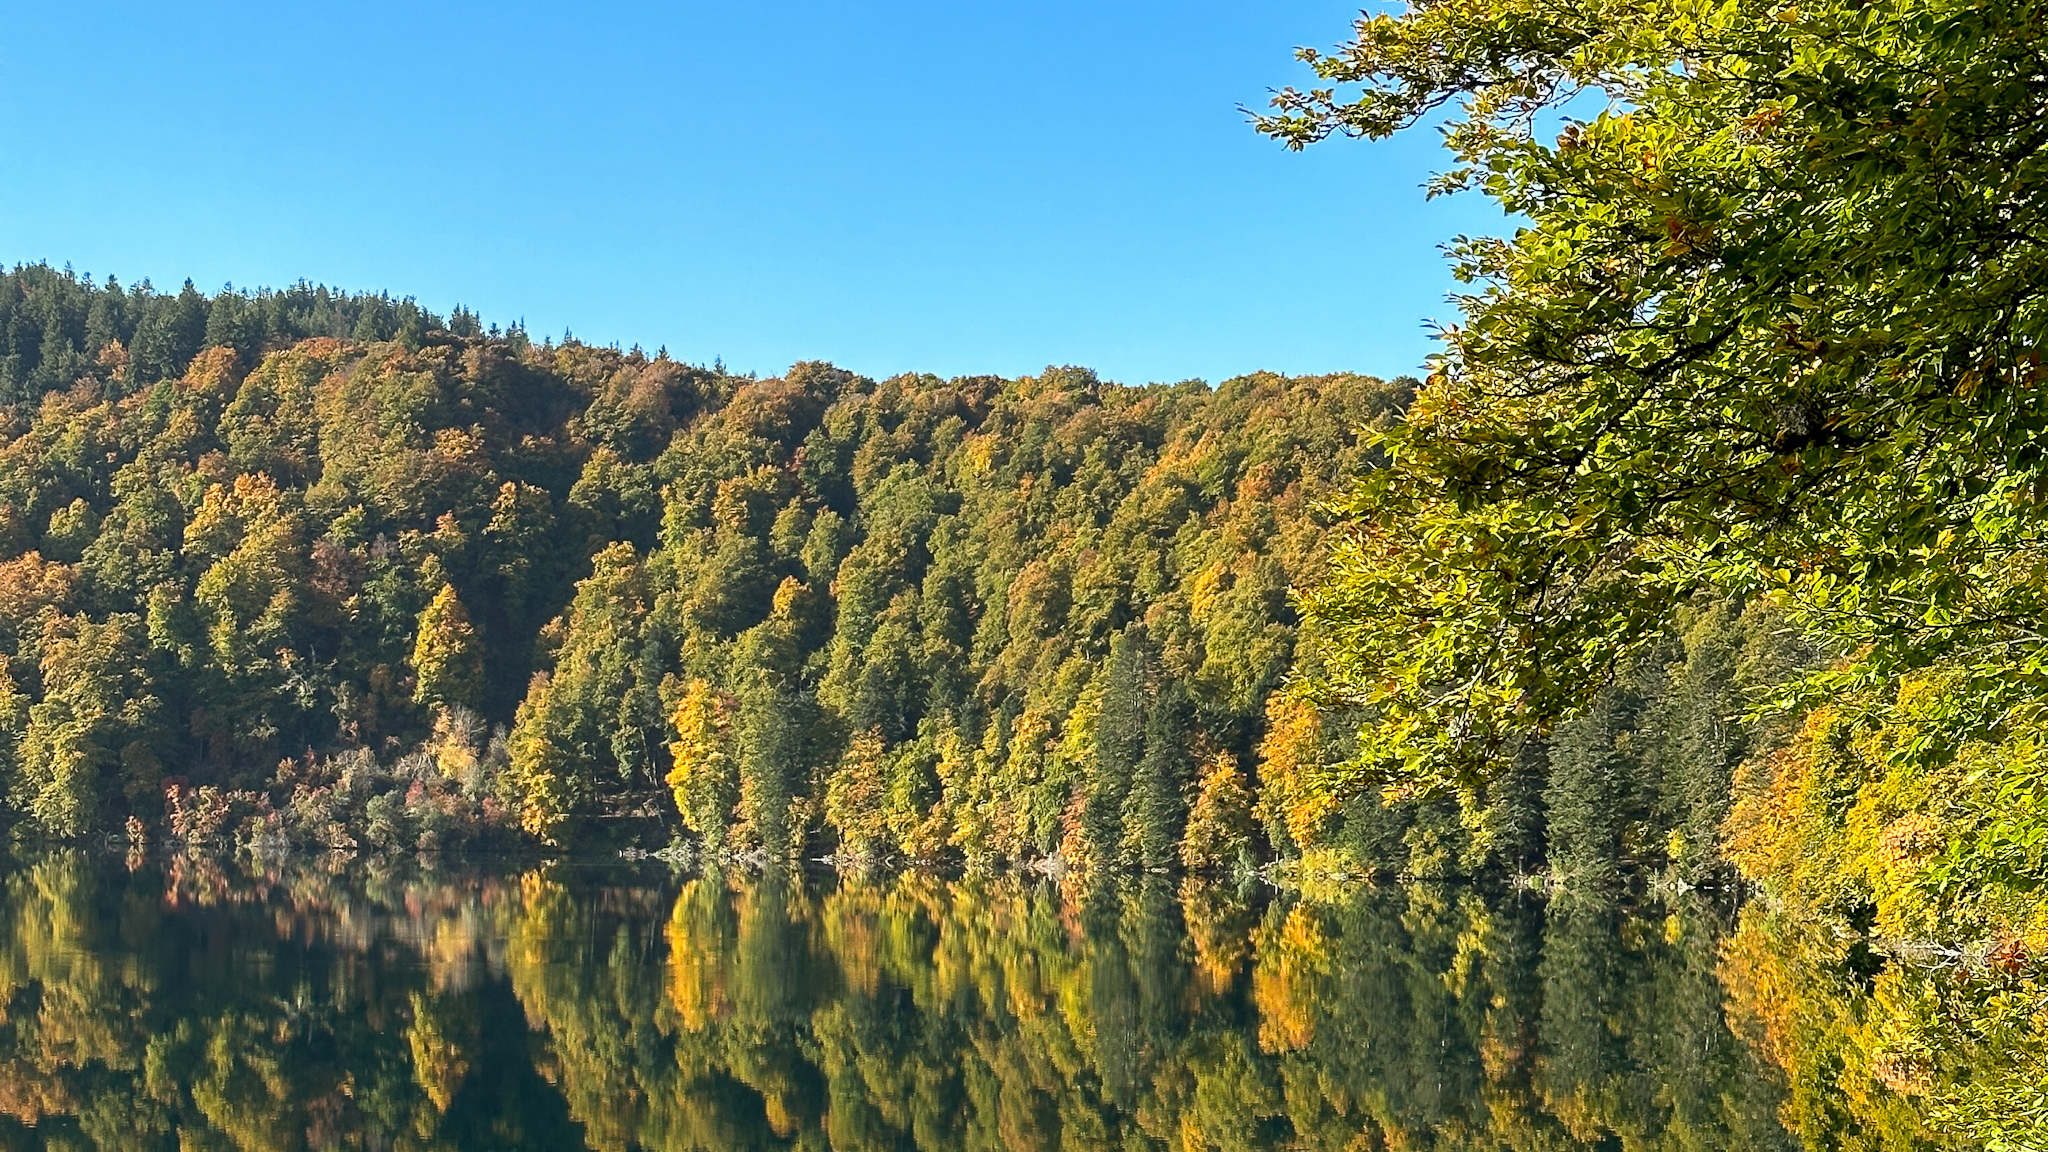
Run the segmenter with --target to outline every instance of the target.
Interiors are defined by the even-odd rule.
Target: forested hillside
[[[1060,858],[1070,864],[1212,867],[1285,849],[1290,806],[1306,804],[1299,709],[1279,694],[1297,639],[1288,590],[1317,573],[1326,547],[1315,504],[1373,462],[1360,434],[1404,406],[1409,385],[1349,376],[1125,388],[1068,368],[1025,379],[863,378],[817,363],[763,381],[632,352],[481,330],[474,315],[322,290],[159,294],[30,266],[0,284],[8,404],[0,415],[0,710],[9,808],[22,830],[67,837],[122,829],[198,842],[424,847],[530,836],[549,843],[627,834],[772,856],[835,849],[848,859]]]

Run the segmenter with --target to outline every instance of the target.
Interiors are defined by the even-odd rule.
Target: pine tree
[[[799,704],[779,676],[757,669],[740,689],[737,731],[740,763],[740,806],[745,840],[765,853],[770,862],[787,860],[799,846],[796,840],[800,831],[791,813],[801,771],[801,735],[798,718]]]
[[[207,302],[188,281],[177,296],[158,296],[149,299],[137,328],[131,353],[130,370],[134,384],[147,384],[179,376],[205,343],[207,316]]]
[[[1195,736],[1195,715],[1185,690],[1176,682],[1162,689],[1147,712],[1143,754],[1133,774],[1123,813],[1124,861],[1147,871],[1164,870],[1173,864],[1188,810],[1187,792],[1192,764],[1190,746]]]
[[[1637,771],[1626,745],[1634,716],[1632,701],[1617,687],[1602,692],[1586,715],[1560,727],[1551,742],[1549,776],[1544,798],[1549,820],[1549,859],[1553,870],[1568,878],[1605,886],[1618,878],[1631,831]]]

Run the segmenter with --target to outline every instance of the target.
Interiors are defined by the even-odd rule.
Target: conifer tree
[[[1627,747],[1633,719],[1632,701],[1618,687],[1603,691],[1588,714],[1561,727],[1550,745],[1550,767],[1544,803],[1548,813],[1551,868],[1567,877],[1600,886],[1617,880],[1637,804],[1633,794],[1638,768]]]
[[[1123,814],[1124,858],[1128,864],[1149,871],[1163,870],[1173,865],[1188,811],[1187,793],[1192,765],[1191,745],[1196,734],[1194,713],[1184,688],[1171,682],[1157,693],[1146,714],[1143,754],[1133,772]]]
[[[740,810],[745,840],[763,852],[770,861],[785,861],[799,846],[798,837],[803,830],[792,817],[802,765],[802,748],[798,717],[800,705],[781,678],[763,669],[747,677],[738,694],[737,745],[740,763]]]
[[[1102,675],[1104,684],[1100,711],[1096,720],[1094,753],[1087,800],[1082,815],[1082,830],[1092,863],[1108,865],[1116,861],[1125,835],[1126,802],[1145,750],[1151,656],[1149,642],[1142,626],[1134,626],[1115,637]]]

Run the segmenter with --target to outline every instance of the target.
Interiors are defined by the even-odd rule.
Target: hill
[[[719,850],[919,858],[952,856],[1206,866],[1269,851],[1286,815],[1258,760],[1297,641],[1289,589],[1315,578],[1325,548],[1317,504],[1373,462],[1359,432],[1400,410],[1413,383],[1342,375],[1123,388],[1074,368],[1018,379],[865,378],[819,363],[761,380],[645,354],[483,328],[473,314],[300,285],[284,291],[159,294],[26,265],[0,283],[5,408],[0,417],[0,713],[10,809],[29,830],[69,837],[136,825],[188,840],[425,847],[520,835],[563,844],[632,814]]]

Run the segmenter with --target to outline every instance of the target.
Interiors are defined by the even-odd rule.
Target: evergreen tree
[[[1129,865],[1149,871],[1163,871],[1177,862],[1178,850],[1187,818],[1196,725],[1192,706],[1180,684],[1170,682],[1157,692],[1146,713],[1142,755],[1131,776],[1122,819],[1124,838],[1122,857]]]
[[[1126,834],[1127,801],[1146,751],[1147,718],[1150,704],[1152,666],[1149,642],[1142,627],[1134,627],[1119,634],[1111,646],[1109,658],[1102,671],[1103,685],[1100,710],[1095,723],[1093,758],[1081,824],[1091,864],[1110,865],[1121,859],[1120,849]]]
[[[149,298],[137,327],[129,363],[132,382],[138,386],[179,376],[205,343],[207,319],[205,300],[188,281],[176,296]]]
[[[1638,765],[1628,749],[1635,704],[1623,689],[1615,688],[1602,693],[1586,716],[1560,727],[1549,748],[1549,772],[1544,804],[1548,817],[1551,866],[1559,873],[1597,886],[1615,883],[1637,827],[1636,815],[1645,799],[1638,794]]]
[[[736,732],[741,781],[739,803],[743,839],[763,852],[771,862],[785,862],[800,849],[804,830],[797,806],[799,784],[803,774],[803,750],[799,702],[780,676],[763,669],[746,678],[739,693]]]

